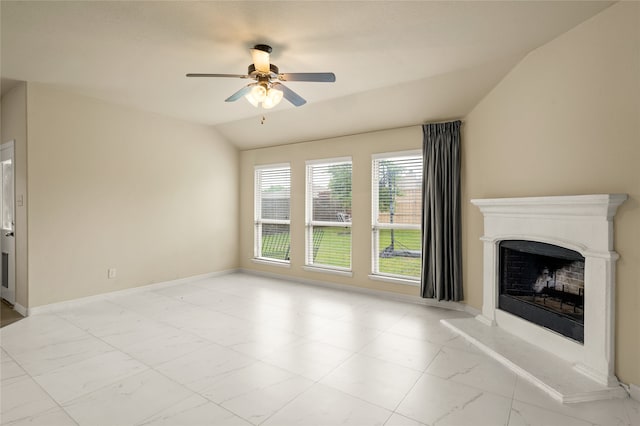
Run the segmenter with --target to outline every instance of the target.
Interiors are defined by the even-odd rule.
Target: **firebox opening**
[[[505,240],[500,243],[500,285],[499,308],[534,323],[552,330],[584,344],[584,273],[585,259],[578,252],[554,245],[534,241],[514,240]]]

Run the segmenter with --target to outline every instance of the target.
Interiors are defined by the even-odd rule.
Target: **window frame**
[[[271,263],[280,266],[290,266],[290,259],[279,259],[263,256],[262,249],[262,225],[288,225],[289,229],[289,252],[291,252],[290,246],[291,242],[291,163],[276,163],[272,164],[258,165],[254,166],[254,252],[253,261],[260,263]],[[289,173],[289,208],[288,219],[268,219],[262,218],[262,198],[261,179],[258,177],[266,170],[288,169]]]
[[[351,164],[351,177],[353,180],[353,159],[349,156],[332,158],[308,160],[305,163],[305,256],[304,269],[309,271],[324,272],[330,273],[338,275],[352,276],[353,260],[353,236],[351,231],[352,227],[352,218],[347,222],[337,221],[323,221],[313,220],[313,168],[317,166],[327,166],[343,164]],[[349,228],[350,235],[349,254],[349,267],[343,267],[318,263],[314,263],[313,247],[310,243],[313,239],[313,231],[314,227],[336,227]]]
[[[384,229],[405,230],[422,230],[422,224],[386,223],[382,223],[378,222],[379,212],[379,181],[378,168],[375,163],[382,160],[389,160],[413,157],[419,157],[423,159],[423,153],[421,149],[416,149],[372,154],[371,159],[371,242],[371,273],[370,278],[376,280],[387,281],[415,286],[420,284],[420,277],[382,272],[379,269],[380,262],[379,251],[379,231]]]

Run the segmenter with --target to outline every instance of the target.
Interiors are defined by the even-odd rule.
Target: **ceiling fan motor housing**
[[[255,64],[251,64],[248,66],[248,70],[247,74],[253,77],[262,74],[262,73],[256,70]],[[276,65],[272,64],[268,64],[270,65],[270,73],[278,75],[279,73],[279,69]]]

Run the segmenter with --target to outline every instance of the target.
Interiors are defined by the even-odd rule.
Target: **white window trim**
[[[376,160],[392,158],[405,158],[418,156],[422,156],[423,154],[422,150],[406,150],[404,151],[387,152],[372,154],[372,160]]]
[[[291,175],[291,163],[275,163],[273,164],[254,165],[254,195],[253,193],[254,202],[254,255],[252,260],[256,263],[270,264],[280,266],[290,265],[290,260],[284,260],[261,257],[262,249],[261,227],[265,224],[272,224],[289,225],[289,232],[291,232],[290,213],[288,220],[269,219],[261,219],[261,212],[262,210],[261,197],[256,196],[260,193],[260,184],[257,178],[260,171],[267,170],[288,168]],[[289,197],[289,203],[291,203],[291,191]]]
[[[377,222],[372,226],[372,230],[377,229],[383,229],[406,230],[420,230],[421,226],[420,225],[412,224],[397,224],[381,223]]]
[[[422,225],[408,224],[396,224],[382,223],[378,222],[378,206],[379,200],[378,185],[373,182],[378,182],[377,168],[373,167],[373,162],[377,160],[411,158],[409,157],[423,156],[422,150],[406,150],[402,151],[388,152],[372,154],[371,159],[372,166],[371,173],[371,192],[372,196],[371,207],[371,221],[372,225],[371,230],[372,251],[371,256],[371,270],[370,279],[414,286],[420,285],[420,279],[408,276],[392,274],[375,271],[379,269],[379,260],[378,247],[379,243],[377,230],[385,229],[404,230],[420,230]]]
[[[327,221],[308,221],[307,225],[315,226],[338,227],[351,228],[351,222],[328,221]]]
[[[256,224],[259,222],[263,224],[273,224],[290,225],[290,220],[269,219],[259,219],[261,220],[256,220]]]
[[[340,222],[336,221],[329,222],[312,220],[313,214],[313,191],[310,187],[311,176],[309,166],[324,165],[351,164],[353,174],[353,158],[348,156],[345,157],[337,157],[322,159],[307,160],[305,163],[305,263],[303,267],[304,270],[315,272],[321,272],[344,276],[352,277],[353,257],[353,240],[351,240],[350,252],[351,264],[351,268],[345,268],[329,265],[311,263],[313,254],[309,252],[309,240],[313,238],[313,227],[335,227],[352,228],[352,222]]]
[[[255,257],[251,259],[253,263],[281,267],[286,268],[290,268],[290,261],[273,259],[269,258]]]
[[[290,163],[283,163],[265,164],[259,165],[255,165],[254,167],[254,171],[276,169],[284,168],[288,168],[290,169],[291,167]]]
[[[344,156],[346,157],[337,157],[322,159],[318,159],[308,160],[305,162],[306,166],[313,165],[321,165],[326,164],[328,165],[333,164],[348,163],[352,163],[352,157],[348,156]]]
[[[302,267],[305,271],[324,273],[340,276],[352,277],[353,273],[351,269],[331,266],[310,265],[306,265]]]
[[[391,274],[372,274],[368,275],[370,279],[377,281],[394,283],[395,284],[399,284],[413,286],[420,286],[420,279],[412,279],[405,276],[398,276]]]

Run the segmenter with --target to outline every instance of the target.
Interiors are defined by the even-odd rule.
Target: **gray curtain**
[[[427,124],[423,125],[423,159],[424,163],[423,176],[423,205],[422,220],[423,240],[421,290],[422,297],[451,301],[459,301],[463,299],[462,276],[460,171],[461,167],[460,146],[460,131],[461,121]]]

